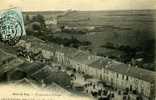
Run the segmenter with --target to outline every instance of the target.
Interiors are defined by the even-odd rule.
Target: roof
[[[8,45],[7,43],[0,42],[0,49],[6,52],[10,53],[11,56],[11,54],[16,55],[16,48],[13,47]]]
[[[114,64],[110,65],[113,66],[108,69],[115,71],[116,72],[118,72],[124,74],[128,76],[131,76],[145,81],[150,82],[154,82],[156,78],[156,72],[147,70],[140,68],[135,67],[133,66],[129,66],[126,64],[120,63],[122,64]]]
[[[64,47],[63,47],[61,52],[63,52],[65,56],[70,57],[71,58],[78,50],[74,48]]]
[[[14,58],[16,58],[12,55],[10,55],[2,50],[0,50],[0,63],[4,62],[2,61],[10,60]]]
[[[35,63],[23,63],[23,64],[19,66],[17,70],[18,70],[22,71],[26,73],[32,78],[37,80],[38,81],[44,80],[46,84],[52,84],[50,83],[55,82],[59,84],[60,85],[69,85],[70,83],[70,77],[67,73],[60,71],[53,70],[53,68],[51,66],[43,64],[44,63],[37,62],[33,62]]]
[[[37,79],[41,79],[40,80],[47,78],[52,72],[52,68],[48,66],[46,66],[41,69],[37,71],[30,75],[33,77]]]
[[[60,71],[54,71],[51,73],[50,74],[45,80],[45,81],[47,84],[51,84],[51,82],[54,82],[62,86],[66,86],[70,85],[70,77],[67,73]]]
[[[115,61],[112,60],[108,58],[103,58],[105,59],[100,59],[97,61],[96,61],[89,65],[89,66],[101,69],[104,68],[114,72],[120,73],[125,75],[133,77],[149,82],[154,82],[156,79],[156,72],[150,71],[145,69],[139,68],[137,68],[133,66],[129,66],[126,64]],[[106,66],[107,64],[107,68]]]
[[[117,57],[124,55],[126,54],[122,51],[114,49],[106,48],[104,48],[100,47],[102,48],[97,48],[96,50],[98,54],[103,54],[101,55],[112,57],[110,56],[114,57],[112,56]]]
[[[31,63],[24,63],[17,68],[24,72],[30,75],[41,69],[45,66],[43,63],[38,62],[35,62]]]
[[[87,65],[99,59],[101,57],[94,56],[96,55],[92,55],[86,52],[80,51],[78,51],[73,57],[72,59],[78,62],[85,64],[87,64]]]
[[[92,67],[101,69],[105,67],[103,66],[105,66],[110,62],[112,62],[112,60],[108,58],[103,58],[99,59],[96,61],[88,65]]]
[[[105,69],[106,67],[105,66],[109,64],[109,65],[110,66],[106,68],[110,70],[111,70],[115,72],[119,72],[119,73],[134,77],[147,81],[148,81],[152,82],[151,81],[155,80],[154,78],[156,74],[154,74],[156,73],[145,69],[140,68],[130,67],[126,64],[121,63],[108,58],[101,58],[97,56],[92,55],[86,52],[82,51],[72,48],[64,47],[56,44],[50,43],[48,43],[48,44],[41,40],[35,37],[29,37],[28,35],[27,39],[24,39],[28,42],[30,42],[32,43],[32,47],[39,49],[40,48],[45,50],[56,51],[57,51],[61,52],[65,54],[65,56],[72,57],[72,59],[78,62],[85,64],[87,64],[92,67],[98,68],[100,69],[104,67]],[[89,56],[96,57],[98,57],[95,59],[90,59]],[[112,63],[110,64],[108,63]]]
[[[1,64],[0,69],[0,74],[4,74],[3,73],[13,69],[17,67],[18,66],[23,63],[23,60],[22,60],[18,58],[14,55],[6,52],[0,49],[0,66]]]
[[[69,85],[70,83],[70,77],[67,73],[60,71],[53,70],[50,66],[45,66],[45,67],[33,73],[34,74],[30,75],[36,79],[41,80],[45,80],[43,81],[47,84],[52,84],[50,83],[54,82],[60,85],[65,86]]]
[[[31,42],[35,42],[33,41],[40,42],[44,42],[44,41],[40,39],[33,36],[25,36],[27,37],[22,37],[22,41],[23,40]]]
[[[15,69],[20,65],[23,64],[23,60],[17,58],[12,60],[6,64],[0,66],[0,75],[4,74],[6,72],[11,71]]]
[[[63,53],[67,56],[71,57],[73,53],[77,52],[76,51],[76,49],[72,48],[70,48],[59,45],[49,42],[47,42],[47,43],[35,37],[30,36],[30,37],[29,39],[29,35],[28,37],[23,39],[24,40],[28,43],[31,43],[31,45],[33,48],[46,50],[53,51],[58,51]]]
[[[74,57],[72,56],[74,55],[78,52],[81,51],[75,48],[65,47],[61,45],[56,44],[51,42],[46,42],[37,38],[32,36],[27,36],[29,37],[22,39],[28,43],[31,43],[31,47],[36,48],[36,49],[41,50],[42,49],[43,50],[54,51],[52,52],[57,51],[63,53],[64,53],[64,55],[70,58]],[[87,52],[86,53],[87,55]]]

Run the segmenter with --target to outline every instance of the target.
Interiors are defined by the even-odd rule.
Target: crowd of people
[[[84,86],[86,93],[92,94],[91,95],[99,100],[119,100],[117,99],[122,100],[143,100],[143,98],[141,94],[135,95],[134,95],[129,91],[127,89],[123,90],[118,90],[113,88],[109,86],[109,87],[103,84],[98,85],[100,84],[98,83],[91,82],[84,85]]]
[[[90,82],[84,85],[86,93],[88,93],[92,95],[94,97],[99,99],[97,100],[112,100],[112,97],[113,99],[115,95],[113,91],[103,86],[103,84],[98,84],[98,81],[97,83],[93,82]]]

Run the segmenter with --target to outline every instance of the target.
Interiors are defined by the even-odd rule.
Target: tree
[[[43,16],[39,14],[35,16],[33,16],[32,21],[36,21],[41,23],[45,23],[45,21],[44,16]]]
[[[39,22],[41,24],[41,28],[43,31],[46,27],[45,23],[45,19],[44,16],[43,16],[39,14],[35,16],[33,16],[32,21],[35,22]]]
[[[31,16],[27,15],[25,17],[25,25],[30,24],[30,20],[31,22],[30,18],[30,17]]]
[[[101,47],[106,48],[115,49],[115,48],[114,44],[110,42],[106,42],[103,46],[102,44]]]
[[[41,24],[39,22],[36,22],[32,23],[32,29],[35,30],[40,30],[41,28]]]

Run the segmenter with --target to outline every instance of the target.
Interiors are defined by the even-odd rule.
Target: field
[[[154,25],[156,22],[156,11],[154,10],[141,10],[137,11],[75,11],[71,12],[65,16],[62,16],[59,20],[61,24],[64,24],[70,26],[100,26],[102,27],[101,31],[95,33],[94,35],[78,36],[76,37],[80,37],[82,39],[87,39],[93,41],[97,44],[100,44],[104,42],[105,41],[113,41],[116,43],[122,43],[132,45],[132,44],[135,45],[139,44],[136,42],[143,43],[144,43],[145,40],[153,38],[155,33]],[[57,11],[58,12],[38,12],[34,13],[28,12],[30,15],[40,14],[46,17],[44,18],[49,20],[49,19],[54,16],[60,15],[65,12],[61,12]]]

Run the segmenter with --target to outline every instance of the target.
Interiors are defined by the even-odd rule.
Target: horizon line
[[[148,9],[110,9],[96,10],[83,10],[69,9],[64,9],[60,10],[62,9],[58,10],[24,10],[21,12],[47,12],[60,11],[137,11],[150,10],[156,10],[155,8],[153,9],[154,8],[150,8]]]

